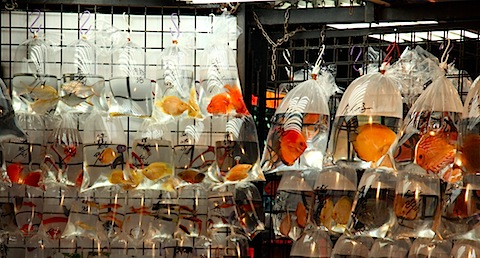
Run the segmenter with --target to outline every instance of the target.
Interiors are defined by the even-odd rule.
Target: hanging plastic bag
[[[453,169],[454,158],[456,151],[456,145],[459,131],[458,128],[463,107],[457,91],[449,79],[447,79],[444,74],[436,78],[433,81],[418,98],[415,102],[404,120],[395,145],[389,151],[389,156],[394,158],[395,162],[400,168],[404,165],[414,162],[424,169],[429,173],[434,174],[446,181],[454,182],[461,179],[460,169]],[[445,68],[446,63],[442,62],[441,67]]]
[[[44,210],[43,205],[44,199],[40,196],[14,196],[15,204],[15,218],[21,232],[24,237],[31,237],[38,233],[42,220],[43,212]]]
[[[152,112],[153,99],[153,95],[155,88],[155,81],[146,78],[144,52],[142,48],[133,42],[129,31],[126,38],[119,47],[113,45],[113,62],[120,64],[120,74],[114,73],[114,77],[109,79],[109,85],[112,96],[110,100],[109,113],[112,116],[123,116],[150,117]],[[118,44],[121,42],[114,42]]]
[[[59,94],[61,100],[65,104],[77,112],[85,113],[91,111],[93,103],[97,103],[94,99],[100,97],[104,90],[105,81],[103,76],[97,75],[97,63],[99,63],[99,57],[96,46],[88,37],[89,29],[85,30],[82,26],[80,29],[80,39],[71,42],[65,49],[62,70],[63,76]],[[87,20],[83,25],[87,22],[90,15],[89,11],[85,11],[81,16],[79,20],[83,19],[84,14],[88,14]]]
[[[221,116],[209,118],[211,125],[211,132],[217,131],[223,133],[216,133],[214,138],[215,144],[215,161],[214,165],[210,167],[209,174],[209,178],[215,182],[227,184],[232,184],[244,181],[264,181],[265,179],[260,166],[260,155],[258,137],[256,130],[256,126],[252,115],[238,117],[227,117]],[[226,130],[221,130],[222,126]]]
[[[328,162],[332,162],[344,161],[357,167],[364,167],[376,166],[377,161],[386,154],[391,145],[394,141],[403,115],[402,110],[402,99],[400,94],[401,82],[397,80],[388,72],[386,63],[384,63],[380,72],[373,72],[362,76],[353,81],[346,90],[338,106],[328,148]]]
[[[42,14],[39,10],[35,10],[39,15],[31,25],[29,29],[32,34],[32,37],[19,45],[15,51],[12,84],[12,92],[14,107],[17,112],[21,111],[39,114],[42,115],[50,112],[54,110],[58,101],[58,85],[56,76],[52,75],[53,71],[49,68],[51,63],[54,61],[55,53],[54,43],[44,37],[41,33],[41,24],[35,31],[33,27]]]
[[[244,230],[247,235],[252,239],[259,233],[265,230],[265,213],[262,201],[262,197],[257,187],[253,183],[247,182],[235,185],[235,201],[239,218],[240,225]]]
[[[83,139],[83,147],[84,169],[81,193],[98,188],[107,188],[107,190],[113,190],[130,189],[139,185],[142,179],[141,174],[131,174],[130,178],[126,172],[127,146],[127,138],[122,126],[118,118],[109,117],[108,112],[98,111],[94,111],[91,115],[86,118]]]
[[[213,116],[222,115],[236,115],[240,116],[249,114],[243,99],[242,92],[242,88],[240,84],[235,56],[233,50],[228,45],[229,40],[236,40],[239,34],[237,27],[231,24],[236,24],[236,17],[225,14],[224,12],[221,16],[213,25],[208,44],[205,50],[205,56],[201,59],[205,63],[201,66],[200,77],[200,82],[205,92],[205,97],[201,99],[200,105],[202,109],[203,113]]]
[[[445,196],[443,202],[441,230],[442,236],[447,237],[460,236],[468,238],[474,237],[480,234],[477,229],[478,223],[477,217],[480,213],[478,206],[480,202],[480,195],[476,193],[480,190],[480,178],[477,173],[480,173],[480,153],[479,149],[480,139],[480,111],[478,103],[480,99],[480,77],[473,82],[472,88],[468,94],[464,105],[462,117],[459,129],[459,135],[454,165],[461,169],[463,176],[462,180],[454,184],[449,184],[445,191]]]
[[[146,238],[153,242],[158,242],[162,245],[166,242],[174,239],[174,234],[177,229],[179,218],[179,204],[176,192],[172,192],[162,191],[159,196],[158,201],[152,205],[152,211],[154,218],[149,226],[150,230],[150,235]]]
[[[175,238],[182,239],[183,237],[204,238],[208,236],[207,228],[208,200],[208,194],[207,190],[197,183],[193,185],[187,185],[178,189],[178,204],[180,205],[179,210],[179,219],[177,231],[175,233]]]
[[[203,117],[198,104],[197,95],[193,82],[193,55],[193,50],[187,47],[185,36],[179,39],[180,33],[178,26],[175,22],[174,24],[177,30],[177,35],[172,34],[172,44],[164,49],[158,62],[157,86],[155,92],[155,106],[153,112],[153,116],[161,123],[174,120],[180,117],[201,118]],[[172,14],[172,23],[174,15],[176,14]]]
[[[171,140],[168,137],[168,133],[166,127],[151,119],[145,119],[141,126],[139,131],[134,138],[130,157],[128,178],[138,178],[140,184],[131,186],[131,189],[140,190],[159,190],[174,191],[174,187],[172,179],[173,173],[173,153]]]
[[[98,208],[99,206],[97,202],[93,201],[84,200],[82,201],[76,201],[72,203],[67,222],[65,229],[62,235],[62,238],[72,239],[77,238],[85,238],[95,240],[99,240],[102,236],[98,234],[101,233],[100,226],[99,213]]]
[[[323,165],[323,159],[328,140],[329,124],[329,111],[328,104],[329,98],[338,90],[333,77],[329,72],[322,71],[318,74],[319,64],[314,70],[312,78],[298,85],[286,95],[277,109],[272,119],[272,126],[269,131],[261,162],[263,172],[268,173],[289,170],[297,170],[311,168],[321,169]]]
[[[235,228],[240,228],[239,217],[238,212],[235,201],[235,186],[230,185],[225,187],[219,188],[211,188],[208,193],[208,217],[207,230],[211,232],[216,229]]]
[[[305,170],[300,173],[297,171],[290,171],[283,174],[277,192],[274,205],[272,208],[273,212],[272,217],[274,231],[276,237],[287,237],[295,240],[299,238],[309,222],[309,213],[311,213],[312,206],[315,198],[313,188],[317,174],[313,171],[309,170]]]
[[[439,178],[433,175],[427,175],[424,169],[415,164],[411,164],[399,172],[397,179],[394,206],[394,210],[397,218],[397,222],[391,234],[399,238],[420,237],[432,238],[436,235],[434,222],[439,220],[439,212],[441,196],[440,187],[440,182]]]
[[[172,133],[174,155],[175,175],[179,182],[177,187],[194,184],[202,184],[206,188],[208,188],[208,171],[210,171],[215,162],[215,145],[216,139],[221,140],[223,136],[219,136],[216,134],[211,134],[215,125],[206,121],[201,121],[194,119],[183,119],[175,123],[171,123],[170,126]]]
[[[124,221],[125,217],[126,209],[126,199],[128,198],[123,198],[116,193],[112,198],[105,200],[100,201],[98,206],[99,218],[103,230],[102,235],[104,235],[111,241],[112,241],[120,236],[123,230]]]
[[[59,186],[68,187],[80,187],[83,176],[83,145],[77,123],[78,116],[71,112],[67,112],[59,114],[60,120],[56,127],[48,139],[46,153],[42,166],[45,176],[44,182],[47,187]]]
[[[29,114],[24,113],[16,115],[20,126],[26,132],[27,136],[25,139],[16,139],[3,143],[6,169],[9,180],[12,184],[19,187],[20,192],[23,192],[23,186],[29,187],[29,191],[44,190],[44,174],[41,167],[45,153],[46,146],[45,121],[42,117],[34,114]]]
[[[393,170],[389,168],[382,167],[374,169],[367,169],[363,174],[358,186],[358,189],[352,207],[351,217],[347,225],[347,232],[354,235],[362,235],[381,238],[385,237],[389,233],[391,228],[394,226],[396,219],[394,211],[394,206],[395,190],[397,178]]]
[[[11,139],[18,138],[23,138],[26,136],[22,129],[19,126],[15,114],[15,110],[12,106],[12,99],[11,101],[6,85],[0,77],[0,108],[2,111],[0,115],[0,143]]]
[[[355,195],[357,188],[357,175],[355,170],[346,166],[328,166],[318,173],[314,188],[316,197],[311,218],[314,224],[333,235],[338,234],[342,234],[345,230],[349,220]]]

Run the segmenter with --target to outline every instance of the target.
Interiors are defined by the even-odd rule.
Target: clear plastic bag
[[[174,240],[174,234],[177,229],[179,218],[179,211],[180,207],[176,192],[170,192],[162,191],[159,196],[158,201],[152,205],[152,210],[154,218],[151,223],[150,228],[148,239],[153,242],[158,242],[162,245],[170,240]]]
[[[169,135],[165,126],[158,124],[154,119],[145,119],[133,140],[133,147],[130,153],[130,157],[128,173],[128,178],[134,179],[138,177],[139,183],[126,188],[128,189],[143,190],[161,190],[174,191],[173,179],[172,178],[174,172],[172,143],[168,136]]]
[[[354,169],[344,166],[329,166],[319,172],[316,179],[314,188],[316,197],[311,218],[313,223],[333,235],[338,234],[342,234],[345,230],[349,220],[355,195],[357,188],[357,175]]]
[[[95,111],[86,118],[83,139],[83,147],[84,169],[81,192],[89,191],[98,188],[104,188],[107,190],[117,190],[135,188],[141,181],[141,174],[136,174],[129,178],[126,168],[126,164],[128,155],[127,150],[127,137],[120,122],[119,118],[110,117],[107,112]]]
[[[235,186],[230,185],[225,187],[215,189],[215,188],[209,190],[208,195],[208,217],[207,230],[210,232],[217,229],[230,228],[241,228],[240,223],[239,216],[235,200]]]
[[[97,202],[88,200],[79,200],[73,202],[70,210],[67,223],[64,231],[61,238],[72,239],[84,238],[88,239],[97,240],[104,239],[105,236],[102,236],[98,233],[102,233],[100,220],[99,219],[99,212],[98,208],[99,206]]]
[[[204,51],[204,55],[201,59],[203,63],[200,68],[200,82],[205,94],[201,101],[200,106],[204,114],[212,116],[221,115],[248,115],[249,113],[244,102],[242,94],[242,88],[240,84],[235,56],[232,48],[229,47],[228,42],[237,38],[240,32],[235,29],[230,30],[230,28],[238,28],[230,25],[236,22],[236,18],[225,13],[214,22],[207,46]]]
[[[227,184],[234,184],[243,181],[264,181],[265,179],[262,171],[260,167],[260,154],[258,138],[256,131],[256,125],[251,115],[246,116],[234,117],[220,116],[211,118],[210,122],[212,122],[211,131],[222,132],[216,134],[215,141],[215,161],[214,165],[210,167],[209,174],[209,178],[216,182]],[[218,128],[226,128],[223,130]]]
[[[11,139],[18,138],[23,138],[26,136],[25,134],[18,124],[17,119],[15,115],[15,110],[12,106],[12,101],[9,94],[6,86],[2,79],[0,79],[0,107],[2,111],[2,115],[0,117],[0,143]]]
[[[40,226],[42,222],[42,218],[44,209],[44,199],[40,196],[14,196],[15,204],[15,218],[21,232],[24,237],[31,237],[38,233]]]
[[[17,186],[27,186],[31,191],[44,190],[44,174],[41,168],[46,148],[46,135],[45,120],[41,117],[35,114],[19,113],[17,117],[20,127],[26,132],[27,136],[25,139],[14,139],[7,142],[3,143],[6,169],[10,183]],[[23,187],[20,187],[18,190],[22,191]]]
[[[393,235],[400,238],[416,237],[433,238],[436,233],[436,226],[439,222],[440,202],[441,198],[440,185],[440,179],[433,175],[427,175],[424,169],[412,163],[399,172],[396,187],[394,205],[395,214],[397,218],[397,222],[395,226],[392,230]]]
[[[332,257],[352,257],[361,258],[361,257],[365,258],[369,257],[369,251],[372,247],[374,240],[372,237],[366,236],[354,236],[342,235],[337,241],[332,251]]]
[[[31,30],[33,37],[22,43],[15,50],[12,84],[12,93],[14,106],[16,111],[34,112],[42,115],[50,112],[55,109],[58,99],[58,85],[56,76],[51,74],[55,72],[48,68],[50,63],[54,61],[55,53],[54,43],[48,40],[41,35],[36,34],[40,31],[35,32]]]
[[[175,233],[175,238],[180,239],[184,237],[191,237],[196,239],[203,238],[208,236],[207,227],[208,215],[208,190],[197,184],[187,185],[178,189],[179,218],[178,227]]]
[[[173,40],[172,45],[164,49],[157,65],[158,69],[157,79],[157,83],[155,91],[155,103],[153,111],[153,115],[158,121],[163,122],[171,121],[181,117],[202,118],[203,116],[198,103],[198,97],[197,92],[193,83],[193,51],[184,44],[180,44],[177,40]]]
[[[427,238],[416,238],[411,247],[409,251],[408,258],[425,257],[445,258],[449,258],[452,250],[452,242],[449,240],[438,240]]]
[[[315,198],[313,189],[316,177],[314,171],[303,171],[300,173],[297,171],[291,171],[283,173],[275,199],[274,205],[272,208],[274,214],[272,214],[273,228],[276,237],[287,237],[295,240],[299,238],[309,223],[309,219],[313,203]]]
[[[329,258],[332,254],[333,244],[327,232],[323,230],[316,228],[312,228],[304,231],[300,237],[293,244],[290,253],[290,257],[302,257]]]
[[[79,118],[76,114],[69,112],[65,112],[58,115],[60,120],[56,127],[51,134],[47,142],[46,154],[42,164],[42,169],[45,174],[44,184],[48,187],[47,188],[56,186],[69,187],[80,187],[83,176],[83,146],[77,122]]]
[[[110,99],[109,114],[112,116],[123,116],[150,117],[152,113],[153,101],[153,95],[155,88],[155,81],[145,77],[145,61],[141,58],[145,56],[142,48],[133,42],[128,37],[128,41],[119,48],[115,48],[114,57],[114,63],[119,63],[121,73],[116,75],[109,80],[109,84],[112,97]]]
[[[375,240],[369,254],[369,257],[374,258],[392,257],[395,258],[407,258],[408,253],[412,244],[411,240],[407,238],[403,239],[398,239],[380,238]]]
[[[429,173],[434,174],[446,181],[453,182],[457,181],[461,179],[461,173],[459,169],[453,168],[454,158],[456,150],[456,146],[459,130],[460,118],[463,108],[460,98],[456,89],[444,74],[434,79],[431,85],[420,95],[411,108],[404,120],[396,140],[395,144],[389,151],[389,156],[394,158],[396,165],[400,168],[405,165],[414,162],[424,169]]]
[[[265,213],[262,200],[262,197],[257,187],[253,184],[249,182],[246,182],[235,185],[235,202],[237,207],[237,211],[239,218],[240,225],[244,230],[247,235],[252,239],[258,234],[265,229]]]
[[[329,111],[328,102],[330,97],[334,94],[337,89],[333,76],[327,72],[321,72],[315,79],[311,79],[302,83],[297,86],[287,94],[276,111],[272,120],[272,126],[268,134],[261,163],[263,172],[270,173],[280,171],[312,168],[321,169],[323,165],[324,154],[327,146],[329,129]]]
[[[394,202],[397,177],[392,169],[384,168],[378,168],[374,169],[369,169],[364,172],[358,186],[358,190],[353,203],[351,217],[347,225],[347,232],[356,235],[364,235],[374,237],[383,237],[387,236],[393,226],[395,225],[396,219],[394,211]]]
[[[386,154],[389,148],[394,141],[403,115],[402,98],[399,90],[402,83],[394,78],[385,67],[382,72],[373,72],[362,76],[353,81],[346,90],[338,106],[334,122],[327,152],[328,158],[328,162],[332,162],[344,161],[356,167],[375,167],[379,165],[375,164]]]

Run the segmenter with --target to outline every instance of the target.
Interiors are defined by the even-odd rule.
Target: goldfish
[[[50,218],[42,220],[42,224],[45,225],[51,224],[54,223],[66,223],[68,222],[68,218],[66,217],[50,217]]]
[[[16,183],[18,184],[21,178],[21,174],[24,168],[20,163],[14,163],[9,165],[8,164],[6,171],[7,169],[7,174],[9,178],[12,183]]]
[[[123,221],[118,218],[115,213],[111,212],[109,212],[109,213],[101,215],[100,216],[101,221],[106,222],[112,222],[121,229],[122,229],[123,225]]]
[[[279,155],[281,160],[285,165],[289,166],[293,165],[296,160],[300,157],[307,148],[307,144],[305,139],[303,135],[299,132],[295,130],[287,130],[282,132],[280,139],[280,151]]]
[[[366,124],[361,126],[357,128],[358,134],[353,144],[354,149],[360,159],[369,162],[377,162],[380,158],[386,154],[391,144],[395,141],[396,135],[391,129],[386,126],[379,124],[374,123],[372,124]]]
[[[291,216],[287,211],[287,213],[283,219],[281,221],[279,229],[281,234],[284,236],[288,236],[289,232],[290,232],[292,220]]]
[[[197,183],[201,183],[204,179],[205,178],[205,174],[201,173],[198,171],[190,169],[191,170],[184,170],[177,174],[178,177],[186,182],[193,184]]]
[[[68,145],[70,146],[65,146],[63,150],[65,155],[65,158],[62,160],[66,163],[70,162],[71,158],[76,156],[77,152],[77,150],[76,146],[72,145]]]
[[[302,202],[298,202],[297,205],[295,213],[296,217],[296,221],[298,225],[302,228],[303,228],[306,226],[307,220],[307,211],[305,206]]]
[[[58,97],[58,90],[53,87],[49,85],[45,85],[29,86],[22,82],[25,86],[23,91],[19,92],[19,95],[29,94],[33,94],[34,98],[42,100],[55,99]]]
[[[169,177],[171,178],[169,178],[162,183],[162,188],[167,191],[172,192],[173,192],[175,191],[175,187],[174,183],[173,178]]]
[[[111,148],[107,148],[103,150],[98,157],[98,161],[99,161],[103,164],[109,164],[113,162],[115,160],[116,156],[116,152]]]
[[[143,175],[148,178],[148,179],[153,181],[157,181],[165,177],[172,175],[173,171],[172,167],[168,164],[163,162],[154,162],[152,163],[142,170]]]
[[[133,189],[139,185],[143,180],[143,174],[135,170],[133,170],[132,172],[131,170],[129,177],[128,175],[128,179],[123,181],[123,187],[125,190],[129,190]]]
[[[75,186],[77,187],[81,187],[83,180],[83,172],[80,172],[77,177],[75,181]]]
[[[242,180],[248,177],[248,172],[252,167],[252,165],[250,164],[238,164],[229,170],[229,171],[226,177],[226,180],[231,181],[237,181]]]
[[[459,148],[459,158],[466,171],[467,174],[473,174],[480,173],[480,135],[476,134],[468,134],[463,137],[463,144]]]
[[[333,201],[329,198],[324,201],[324,203],[322,209],[320,213],[320,222],[328,229],[330,229],[332,225],[333,221],[332,217],[334,206],[334,205]]]
[[[30,236],[34,234],[38,229],[38,225],[30,224],[32,223],[26,223],[28,224],[24,224],[20,229],[24,236]]]
[[[132,207],[131,206],[130,211],[133,213],[140,214],[151,215],[151,212],[150,212],[148,207],[142,206],[138,208]]]
[[[453,163],[456,150],[455,147],[455,142],[457,139],[457,133],[455,132],[450,133],[440,132],[431,132],[423,135],[420,139],[416,146],[415,151],[415,163],[417,164],[428,172],[437,174],[444,168],[448,165]]]
[[[245,115],[249,115],[249,113],[244,102],[243,97],[239,88],[235,85],[228,85],[228,84],[223,87],[227,90],[212,97],[208,106],[207,107],[207,111],[211,114],[216,115],[229,113],[234,110],[238,114]]]
[[[92,85],[86,85],[84,82],[76,80],[72,80],[70,81],[65,83],[61,86],[63,91],[67,94],[73,94],[81,98],[86,98],[90,97],[94,95],[99,95],[100,90],[99,88],[104,85],[104,81],[102,80],[101,80],[97,82]]]
[[[115,184],[123,184],[126,180],[124,179],[124,175],[123,170],[119,169],[114,169],[111,173],[108,180],[109,180],[110,183]]]
[[[76,221],[75,224],[77,226],[84,230],[91,231],[95,231],[95,227],[88,224],[84,222],[78,221]]]
[[[335,204],[333,208],[331,216],[334,221],[338,224],[347,224],[349,219],[352,206],[352,203],[350,199],[346,196],[342,196]]]
[[[99,207],[99,209],[114,209],[114,210],[118,209],[122,207],[122,205],[117,203],[113,203],[109,204],[101,204]]]
[[[190,91],[190,96],[188,102],[188,116],[192,118],[201,118],[203,117],[200,111],[200,109],[197,100],[197,94],[195,88],[196,87],[192,87]]]
[[[155,105],[161,109],[164,113],[173,116],[178,116],[182,114],[188,109],[189,105],[176,96],[164,96],[162,100],[158,101],[157,101]]]
[[[40,183],[42,175],[42,172],[30,172],[20,180],[19,180],[21,184],[22,184],[34,187],[40,187]]]

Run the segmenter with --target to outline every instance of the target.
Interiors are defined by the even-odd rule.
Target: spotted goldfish
[[[455,132],[448,133],[442,132],[431,132],[423,135],[420,139],[416,146],[415,151],[415,163],[417,164],[428,172],[437,174],[443,169],[454,162],[454,156],[456,152],[455,143],[457,139],[457,133]]]
[[[299,132],[295,130],[287,130],[283,131],[280,137],[280,148],[279,153],[280,158],[285,165],[289,166],[293,165],[296,160],[300,157],[307,148],[307,144],[305,139],[303,135]]]
[[[173,96],[166,96],[162,98],[162,100],[156,102],[155,105],[163,111],[163,113],[173,116],[178,116],[184,113],[189,107],[189,105],[183,101],[179,98],[179,97],[171,95]]]
[[[372,124],[366,124],[361,126],[357,128],[358,134],[353,144],[355,151],[360,159],[369,162],[377,162],[381,157],[385,155],[396,138],[396,134],[392,130],[386,126],[379,124],[374,123]]]

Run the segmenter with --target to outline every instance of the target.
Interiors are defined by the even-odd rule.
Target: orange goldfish
[[[230,181],[237,181],[242,180],[248,177],[248,172],[252,167],[252,165],[248,164],[238,164],[231,168],[226,177],[227,180]]]
[[[24,177],[19,181],[22,183],[22,184],[34,187],[40,187],[40,182],[42,174],[42,172],[30,172]]]
[[[279,227],[280,233],[284,236],[288,236],[289,232],[290,234],[292,220],[291,216],[287,211],[287,213],[283,219],[282,219]]]
[[[124,179],[124,175],[123,170],[119,169],[114,169],[111,173],[109,177],[109,182],[113,184],[122,184],[127,181]]]
[[[305,206],[302,202],[298,202],[297,205],[296,209],[295,214],[297,218],[296,219],[297,224],[302,228],[303,228],[306,226],[307,220],[307,211]]]
[[[19,163],[15,163],[7,166],[7,174],[9,178],[12,183],[16,183],[18,184],[21,178],[21,174],[23,170],[24,167],[20,164]]]
[[[147,167],[142,170],[143,175],[148,178],[148,179],[153,181],[157,181],[165,177],[172,175],[172,171],[173,171],[170,165],[166,163],[162,162],[154,162],[150,164]]]
[[[115,160],[116,156],[116,152],[111,148],[105,148],[98,157],[98,161],[99,161],[104,164],[109,164]]]
[[[132,207],[131,206],[130,211],[133,213],[149,215],[152,213],[150,212],[148,207],[143,206],[138,208]]]
[[[163,97],[163,99],[159,101],[157,101],[155,105],[161,109],[164,113],[173,116],[178,116],[182,114],[188,109],[189,105],[183,101],[179,98],[179,97],[171,95],[173,96],[167,96]]]
[[[296,160],[301,156],[307,147],[306,141],[304,137],[300,132],[293,130],[287,130],[282,133],[280,139],[280,151],[279,155],[282,161],[285,165],[289,166],[293,165]]]
[[[461,147],[460,145],[459,152],[459,158],[463,166],[464,166],[467,174],[473,174],[480,173],[480,135],[476,134],[469,134],[463,137],[463,143]]]
[[[354,142],[353,141],[353,146],[359,158],[365,161],[370,162],[374,162],[378,161],[381,157],[385,155],[390,147],[390,145],[395,141],[396,135],[391,129],[386,126],[379,124],[366,124],[361,126],[357,128],[358,134]]]
[[[417,144],[415,151],[415,163],[429,172],[437,174],[444,168],[448,165],[454,163],[454,156],[456,151],[455,146],[455,142],[457,139],[457,133],[455,132],[448,133],[442,132],[431,132],[423,135]]]
[[[193,184],[197,183],[201,183],[204,179],[205,178],[205,174],[199,172],[194,170],[185,170],[177,174],[178,177],[186,182]]]
[[[217,115],[222,114],[226,114],[234,110],[235,110],[237,114],[248,115],[249,113],[244,102],[242,94],[239,88],[234,85],[227,85],[223,86],[227,91],[213,96],[208,106],[207,105],[207,110],[210,114]]]

